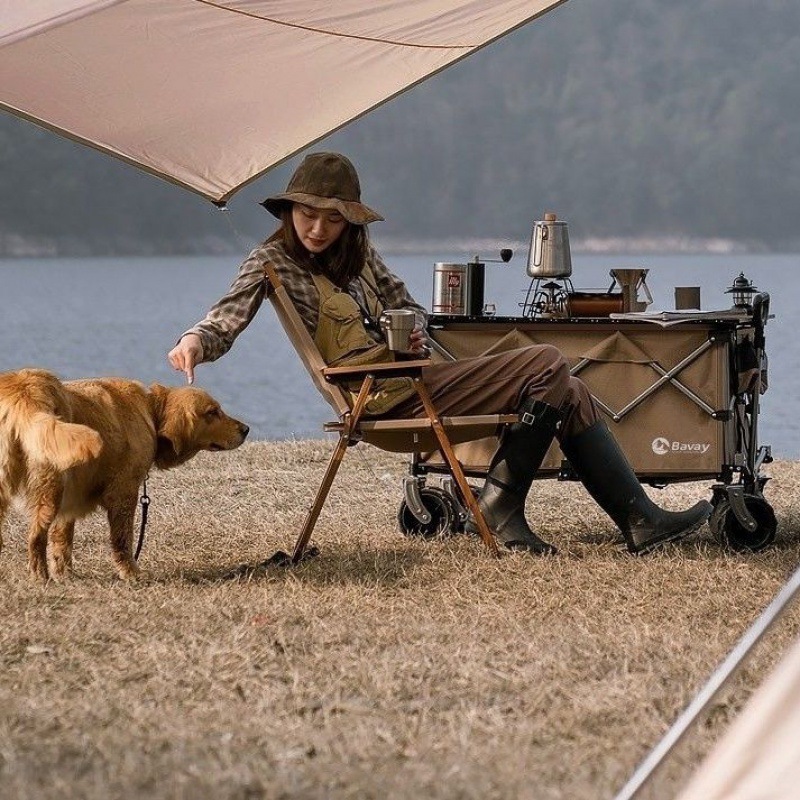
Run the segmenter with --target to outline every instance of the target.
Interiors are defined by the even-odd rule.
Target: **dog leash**
[[[147,480],[146,476],[143,482],[142,494],[139,500],[141,507],[141,517],[138,541],[134,557],[137,562],[144,543],[145,530],[147,521],[148,508],[150,503],[150,499],[147,493]]]

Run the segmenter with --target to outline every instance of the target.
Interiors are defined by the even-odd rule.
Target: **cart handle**
[[[753,321],[755,326],[754,345],[758,350],[763,350],[765,346],[765,340],[764,331],[769,315],[770,297],[769,293],[763,292],[759,292],[753,298]]]

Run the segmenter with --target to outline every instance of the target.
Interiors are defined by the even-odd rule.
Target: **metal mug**
[[[416,324],[416,313],[409,309],[386,309],[379,318],[379,325],[388,346],[393,351],[407,354],[410,350],[409,338]]]

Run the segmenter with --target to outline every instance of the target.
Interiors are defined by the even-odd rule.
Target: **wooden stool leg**
[[[356,427],[365,406],[374,381],[374,375],[368,374],[365,378],[358,395],[348,421],[331,458],[313,504],[307,515],[300,533],[295,544],[291,560],[291,564],[297,564],[302,557],[320,513],[336,475],[350,441],[351,433]]]
[[[291,560],[293,564],[297,564],[300,560],[311,536],[312,532],[344,456],[348,443],[348,435],[342,434],[331,458],[313,504],[307,515],[300,533],[295,544]]]
[[[440,446],[442,454],[451,470],[470,511],[474,518],[479,530],[482,540],[493,555],[499,557],[500,553],[495,539],[489,528],[473,494],[468,484],[460,463],[446,434],[427,390],[421,378],[415,378],[414,382],[416,390],[422,402]]]

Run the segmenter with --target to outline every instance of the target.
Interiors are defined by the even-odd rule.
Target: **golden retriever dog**
[[[180,465],[201,451],[233,450],[244,442],[250,428],[225,414],[209,393],[194,387],[169,388],[155,383],[148,388],[135,381],[116,378],[93,379],[63,382],[50,372],[36,369],[24,369],[0,375],[0,530],[11,500],[22,498],[29,516],[28,543],[28,565],[32,576],[40,580],[64,577],[70,572],[75,521],[101,506],[108,516],[112,554],[120,578],[134,578],[138,571],[133,555],[134,522],[140,487],[151,468],[167,469]]]

